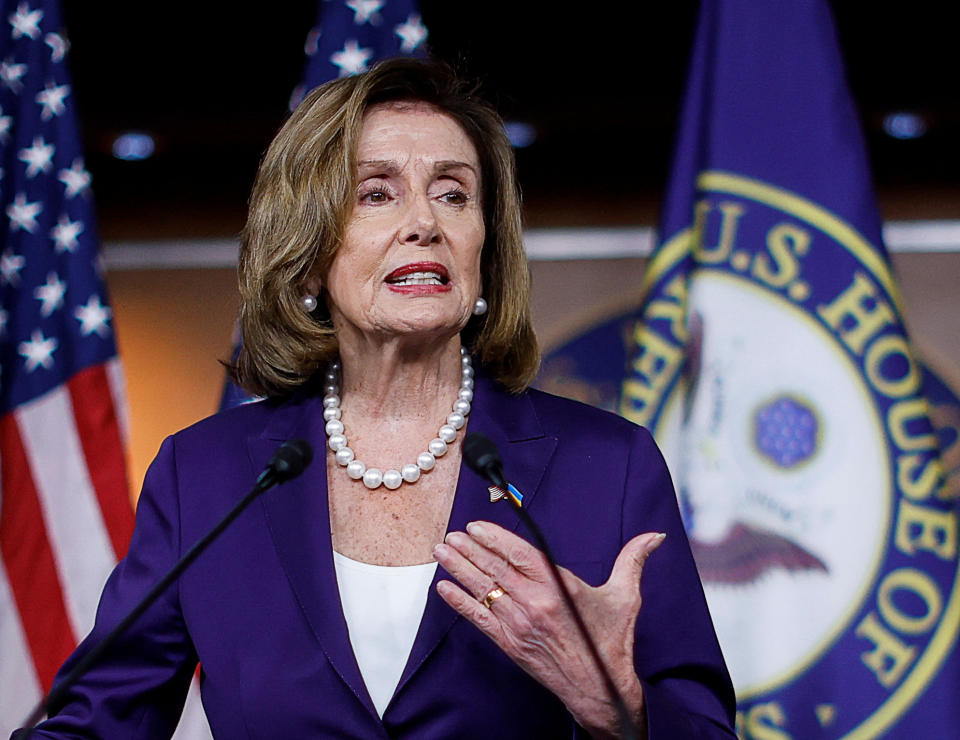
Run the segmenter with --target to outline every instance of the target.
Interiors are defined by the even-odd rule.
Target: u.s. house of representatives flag
[[[123,391],[106,294],[97,261],[97,237],[89,185],[74,115],[72,89],[66,66],[66,45],[56,1],[38,0],[11,2],[0,1],[0,480],[0,736],[23,721],[49,687],[60,664],[92,626],[100,591],[111,569],[126,550],[134,519],[128,493],[121,430]]]
[[[653,428],[670,464],[714,620],[739,697],[739,730],[743,738],[956,737],[960,726],[960,667],[952,653],[960,615],[955,503],[945,478],[920,368],[903,327],[900,300],[884,248],[859,125],[845,81],[837,39],[826,2],[759,3],[752,0],[703,0],[674,164],[661,225],[662,242],[648,266],[646,303],[635,325],[619,406],[622,415]]]

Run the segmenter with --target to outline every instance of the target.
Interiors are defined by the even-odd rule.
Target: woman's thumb
[[[651,532],[638,535],[627,542],[617,557],[607,584],[621,589],[639,589],[640,581],[643,567],[648,556],[661,545],[667,534]]]

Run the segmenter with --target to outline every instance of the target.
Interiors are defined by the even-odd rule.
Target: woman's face
[[[375,105],[365,116],[358,145],[358,187],[342,244],[334,257],[324,285],[333,322],[342,341],[352,332],[368,339],[390,340],[399,337],[442,339],[455,335],[466,325],[480,290],[480,256],[485,234],[480,192],[480,168],[475,148],[456,121],[423,102]]]

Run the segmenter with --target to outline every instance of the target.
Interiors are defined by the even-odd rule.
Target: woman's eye
[[[388,199],[388,194],[382,189],[374,189],[362,193],[360,199],[363,201],[376,204],[385,203]]]
[[[455,205],[465,205],[469,199],[466,193],[460,190],[453,190],[442,195],[441,199],[450,204]]]

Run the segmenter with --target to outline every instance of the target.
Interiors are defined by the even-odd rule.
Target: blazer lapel
[[[506,477],[524,496],[524,505],[528,510],[534,501],[544,474],[557,445],[557,438],[544,435],[529,398],[525,396],[511,396],[496,387],[486,378],[478,377],[473,406],[465,432],[481,432],[493,441],[501,452]],[[462,464],[447,532],[462,531],[470,521],[481,520],[493,522],[511,531],[516,531],[520,517],[506,498],[491,504],[488,483]],[[395,693],[395,699],[413,675],[418,671],[460,616],[437,595],[436,585],[439,580],[453,578],[439,566],[429,591],[423,618],[409,658]]]
[[[320,399],[313,397],[279,410],[261,436],[247,441],[255,470],[263,469],[280,442],[293,438],[305,438],[315,450],[314,460],[301,476],[264,495],[261,502],[274,547],[300,607],[323,652],[336,672],[375,719],[379,719],[365,686],[351,646],[337,586],[330,532],[326,468],[326,441]]]

